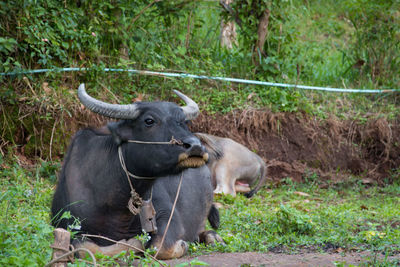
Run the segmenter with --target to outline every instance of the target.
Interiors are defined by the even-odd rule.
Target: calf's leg
[[[216,187],[214,190],[214,194],[225,194],[225,195],[229,194],[233,196],[236,196],[235,187],[234,187],[236,179],[232,176],[230,172],[224,165],[225,164],[218,164],[215,169],[215,173]]]

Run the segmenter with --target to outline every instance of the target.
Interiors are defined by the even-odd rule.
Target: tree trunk
[[[67,252],[69,252],[70,240],[70,234],[67,230],[60,228],[56,228],[54,231],[54,242],[52,246],[53,250],[52,259],[55,259],[61,256]],[[66,267],[69,261],[70,261],[68,257],[64,257],[57,262],[52,265],[52,267]]]
[[[266,57],[267,56],[264,50],[264,46],[268,32],[268,28],[269,22],[270,13],[269,9],[265,9],[260,19],[257,31],[258,39],[257,39],[253,53],[253,60],[254,64],[258,66],[260,63],[259,58],[262,56]]]

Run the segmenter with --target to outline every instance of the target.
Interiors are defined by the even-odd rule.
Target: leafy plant
[[[4,211],[0,217],[0,264],[6,266],[42,266],[46,263],[51,252],[50,245],[53,230],[49,223],[49,205],[52,192],[52,184],[47,181],[40,178],[37,180],[29,178],[33,176],[31,173],[16,165],[10,165],[3,163],[0,173],[0,208]]]
[[[397,12],[400,6],[398,1],[377,1],[353,0],[344,1],[344,5],[343,14],[348,18],[355,30],[353,42],[346,55],[352,64],[348,71],[352,68],[351,72],[356,72],[360,77],[364,77],[370,79],[372,83],[389,87],[398,85],[398,83],[391,83],[390,81],[399,81],[400,66],[399,68],[400,59],[397,54],[400,48],[400,37],[398,33],[400,29],[399,25],[400,21]],[[389,77],[395,73],[395,79]]]
[[[281,204],[279,208],[277,208],[276,213],[276,224],[277,230],[279,234],[286,234],[293,233],[301,235],[304,234],[308,235],[313,233],[315,230],[312,220],[309,216],[305,214],[301,214],[294,209],[287,206]]]

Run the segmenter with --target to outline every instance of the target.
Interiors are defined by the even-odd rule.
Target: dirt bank
[[[234,111],[224,115],[218,114],[213,115],[202,113],[191,125],[191,130],[231,138],[258,153],[269,165],[269,177],[276,182],[289,176],[297,182],[314,173],[318,174],[321,180],[334,179],[347,179],[352,174],[366,178],[370,181],[389,182],[395,177],[391,173],[400,166],[400,118],[390,122],[377,114],[354,120],[340,120],[334,117],[322,120],[302,113],[273,113],[267,110],[260,110],[251,109],[242,111]],[[37,157],[59,160],[63,158],[63,154],[72,134],[80,128],[88,126],[100,126],[105,124],[107,119],[92,113],[81,106],[76,106],[72,112],[75,116],[64,115],[55,119],[53,123],[37,121],[32,129],[23,124],[18,127],[14,138],[18,146],[16,154],[31,159]],[[1,140],[0,147],[2,151],[6,151],[5,146],[13,142]]]
[[[316,173],[320,175],[321,179],[342,179],[350,174],[357,175],[375,181],[382,182],[390,180],[392,171],[400,166],[400,120],[389,122],[384,117],[372,116],[363,120],[342,121],[333,117],[324,120],[315,118],[299,113],[274,113],[264,110],[246,110],[233,112],[223,115],[211,115],[203,114],[193,122],[192,130],[231,138],[245,145],[260,155],[269,165],[269,176],[274,180],[279,180],[286,177],[290,177],[297,181],[302,180],[305,175]]]

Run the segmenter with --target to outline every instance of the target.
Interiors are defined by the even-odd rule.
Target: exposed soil
[[[346,266],[352,265],[357,266],[362,262],[369,262],[374,267],[374,255],[366,252],[360,253],[315,253],[307,252],[295,254],[283,254],[268,252],[270,253],[245,252],[247,253],[215,253],[193,257],[185,257],[173,260],[165,261],[168,265],[173,266],[180,263],[189,262],[194,259],[208,263],[210,267],[222,267],[245,266],[268,266],[285,267],[328,266],[336,266],[335,263],[342,263]],[[385,260],[392,261],[396,260],[400,261],[400,256],[390,257]],[[377,255],[377,259],[381,261],[385,259],[382,255]]]
[[[389,123],[384,117],[372,116],[362,123],[356,120],[350,121],[342,121],[332,117],[326,120],[319,120],[300,113],[273,113],[263,110],[248,110],[234,112],[224,115],[211,115],[203,114],[192,124],[192,130],[230,138],[245,145],[258,154],[266,161],[269,167],[269,177],[276,182],[283,178],[290,177],[296,181],[304,180],[304,176],[314,173],[318,174],[322,180],[333,179],[331,180],[345,179],[352,174],[377,182],[390,181],[391,171],[400,166],[400,119]]]

